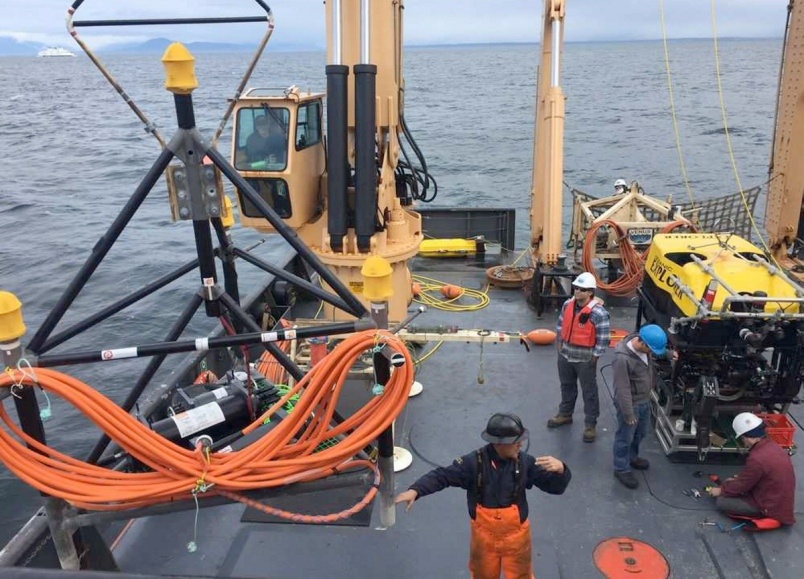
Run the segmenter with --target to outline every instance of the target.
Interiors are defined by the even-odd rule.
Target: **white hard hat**
[[[615,181],[614,186],[616,188],[619,186],[621,186],[625,188],[627,188],[627,184],[625,180],[621,178]]]
[[[732,426],[735,433],[735,438],[738,438],[748,432],[763,424],[763,420],[754,414],[749,412],[744,412],[737,415],[733,420]]]
[[[573,280],[572,285],[578,287],[586,289],[596,289],[597,285],[596,280],[593,274],[589,272],[584,272],[579,275]]]

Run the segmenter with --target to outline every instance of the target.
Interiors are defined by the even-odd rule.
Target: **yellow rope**
[[[443,341],[439,341],[425,354],[420,358],[416,358],[412,356],[413,361],[415,365],[419,365],[425,361],[435,353],[444,343]]]
[[[730,138],[730,132],[728,126],[724,95],[722,85],[719,56],[718,39],[716,20],[716,0],[711,0],[711,23],[713,38],[716,73],[716,77],[723,125],[727,146],[728,153],[738,188],[747,214],[750,220],[752,227],[769,257],[778,265],[755,221],[742,186]]]
[[[413,280],[420,284],[420,292],[418,297],[414,297],[414,301],[425,305],[429,307],[446,311],[459,312],[475,311],[486,307],[490,302],[487,294],[488,286],[482,291],[461,287],[461,293],[457,298],[447,299],[439,292],[444,285],[455,285],[430,278],[422,276],[413,276]],[[460,302],[465,298],[476,300],[476,303],[467,304]]]
[[[684,184],[693,210],[695,207],[694,198],[690,186],[685,165],[681,148],[680,137],[674,101],[674,94],[670,64],[667,33],[666,26],[663,0],[659,0],[662,34],[664,50],[664,55],[671,113],[677,151]]]

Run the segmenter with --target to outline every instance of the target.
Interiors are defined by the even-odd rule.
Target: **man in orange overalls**
[[[571,475],[569,468],[561,461],[551,456],[534,457],[520,450],[521,445],[527,438],[528,432],[517,415],[510,413],[495,413],[489,420],[486,428],[480,436],[490,444],[455,460],[449,467],[439,467],[424,475],[396,497],[396,503],[405,502],[409,511],[416,499],[450,487],[459,487],[466,490],[471,529],[469,568],[472,579],[499,579],[502,570],[506,579],[528,579],[532,578],[530,528],[525,490],[536,486],[549,494],[562,494],[570,481]]]

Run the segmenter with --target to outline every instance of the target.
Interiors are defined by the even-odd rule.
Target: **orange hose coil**
[[[87,463],[56,451],[30,438],[12,421],[4,406],[0,403],[0,417],[9,429],[0,429],[0,458],[15,475],[40,491],[65,500],[77,507],[92,510],[123,510],[192,497],[193,491],[206,490],[207,495],[222,494],[233,497],[232,492],[273,487],[319,479],[340,471],[366,465],[365,461],[351,460],[355,455],[387,429],[405,406],[414,374],[414,366],[406,347],[396,336],[385,331],[365,331],[346,338],[283,397],[243,431],[247,435],[276,412],[295,394],[300,395],[293,412],[263,437],[241,450],[227,453],[206,453],[200,449],[190,450],[164,439],[97,391],[71,376],[46,368],[35,368],[36,381],[14,369],[0,376],[0,387],[9,388],[17,382],[39,386],[63,398],[80,410],[124,450],[154,471],[145,473],[118,472]],[[338,398],[351,367],[366,351],[383,344],[405,357],[405,365],[395,368],[385,389],[337,426],[330,425]],[[336,444],[314,453],[320,442],[343,435]],[[307,420],[308,426],[298,434]]]
[[[583,247],[582,260],[582,265],[585,271],[591,272],[595,277],[598,289],[614,296],[630,296],[642,282],[645,260],[649,248],[642,252],[638,252],[618,223],[611,220],[603,220],[593,224],[587,231]],[[607,283],[599,278],[592,260],[592,255],[596,242],[597,230],[604,225],[610,227],[616,232],[624,274],[612,283]],[[678,220],[668,224],[661,229],[659,233],[668,233],[680,227],[688,227],[694,232],[698,231],[697,227],[689,221],[683,220]]]

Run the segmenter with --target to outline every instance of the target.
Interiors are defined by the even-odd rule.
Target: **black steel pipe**
[[[335,274],[330,271],[320,260],[300,239],[295,231],[287,225],[253,188],[228,162],[219,151],[213,148],[207,148],[204,152],[230,181],[257,209],[260,213],[287,242],[321,277],[346,303],[350,307],[346,311],[359,319],[367,314],[366,308]]]
[[[274,343],[260,341],[262,345],[287,372],[297,381],[302,379],[304,374],[297,364]],[[242,307],[231,299],[231,297],[224,293],[220,299],[232,315],[248,328],[256,332],[261,330],[260,326],[254,321]],[[299,331],[305,332],[305,327],[292,330],[282,330],[275,332],[284,336],[281,340],[288,339],[287,334],[288,331],[293,333],[294,337],[300,338]],[[351,323],[344,324],[333,324],[336,326],[341,326],[345,328]],[[346,333],[355,330],[346,330],[342,333]],[[327,334],[316,334],[319,335],[329,335]]]
[[[345,65],[335,64],[326,66],[327,84],[327,143],[328,201],[327,205],[328,215],[328,229],[330,237],[330,245],[333,251],[338,253],[343,251],[343,239],[347,232],[347,194],[349,165],[347,149],[348,129],[348,83],[349,67]]]
[[[38,367],[46,367],[118,360],[195,351],[202,351],[246,345],[264,344],[267,348],[274,347],[282,357],[286,357],[272,342],[355,332],[375,328],[373,321],[362,319],[351,322],[344,322],[306,328],[297,328],[290,330],[280,330],[272,332],[262,332],[257,324],[227,294],[222,293],[220,299],[231,312],[248,322],[248,326],[256,331],[239,335],[147,344],[137,346],[114,349],[85,351],[69,353],[44,355],[38,358]],[[299,379],[304,375],[296,365],[291,362],[295,379]],[[285,367],[289,372],[292,368]]]
[[[182,94],[174,93],[174,106],[176,111],[177,121],[179,129],[190,130],[194,129],[196,125],[194,115],[194,111],[191,94]]]
[[[255,0],[258,6],[260,6],[264,11],[270,15],[271,10],[269,6],[262,0]],[[85,0],[76,0],[72,3],[70,11],[74,12],[78,10]],[[120,22],[118,21],[112,21],[115,22]]]
[[[206,315],[210,317],[219,317],[221,312],[220,305],[213,291],[217,283],[217,278],[209,219],[205,216],[201,217],[193,215],[193,229],[196,248],[199,264],[199,272],[204,294]],[[206,145],[195,130],[195,121],[192,94],[182,94],[174,93],[174,102],[180,136],[185,131],[189,132],[190,139],[186,139],[182,144],[189,140],[193,143],[191,147],[185,147],[184,152],[187,157],[185,164],[187,171],[196,170],[200,167],[200,160],[204,157],[201,153]],[[199,186],[197,191],[190,191],[190,197],[204,195]],[[190,179],[188,174],[188,181],[192,183]]]
[[[353,67],[355,79],[355,227],[358,251],[365,253],[370,250],[370,241],[375,231],[377,207],[377,174],[375,134],[376,130],[376,82],[377,66],[370,64],[357,64]]]
[[[221,310],[215,290],[217,283],[217,274],[215,266],[211,234],[208,219],[199,220],[193,219],[193,229],[199,263],[199,271],[205,303],[206,316],[218,318],[221,314]]]
[[[219,245],[218,255],[221,260],[224,279],[224,287],[227,293],[239,304],[240,300],[237,270],[235,264],[236,249],[224,227],[221,218],[212,218],[211,220],[218,239]],[[248,255],[244,250],[241,255]]]
[[[38,402],[36,398],[34,386],[27,386],[17,389],[7,389],[14,394],[14,403],[21,427],[24,432],[42,444],[46,444],[45,435]],[[13,368],[18,366],[23,355],[22,344],[18,341],[0,344],[0,367]]]
[[[165,148],[160,153],[157,159],[147,173],[107,231],[93,248],[91,254],[65,290],[36,333],[29,344],[28,349],[38,355],[41,351],[41,347],[106,255],[156,183],[161,177],[174,155],[172,148]]]
[[[188,18],[148,19],[94,20],[75,21],[71,24],[75,27],[129,26],[150,25],[172,25],[195,24],[217,24],[267,22],[269,17],[263,16],[250,16],[246,17],[222,17]]]
[[[120,407],[128,413],[134,406],[143,392],[166,358],[167,354],[159,354],[151,359]],[[203,300],[196,292],[191,298],[187,305],[166,335],[165,342],[172,342],[178,339],[186,328]],[[110,443],[110,438],[104,433],[95,445],[87,458],[87,462],[96,463]]]
[[[315,285],[310,282],[283,269],[245,252],[235,247],[234,251],[237,256],[285,281],[287,281],[308,292],[318,298],[344,311],[348,311],[348,306],[345,302],[335,295]]]
[[[77,323],[47,340],[40,350],[42,354],[47,352],[75,336],[92,327],[169,284],[196,268],[199,261],[196,259],[182,266],[135,291],[93,315]]]

